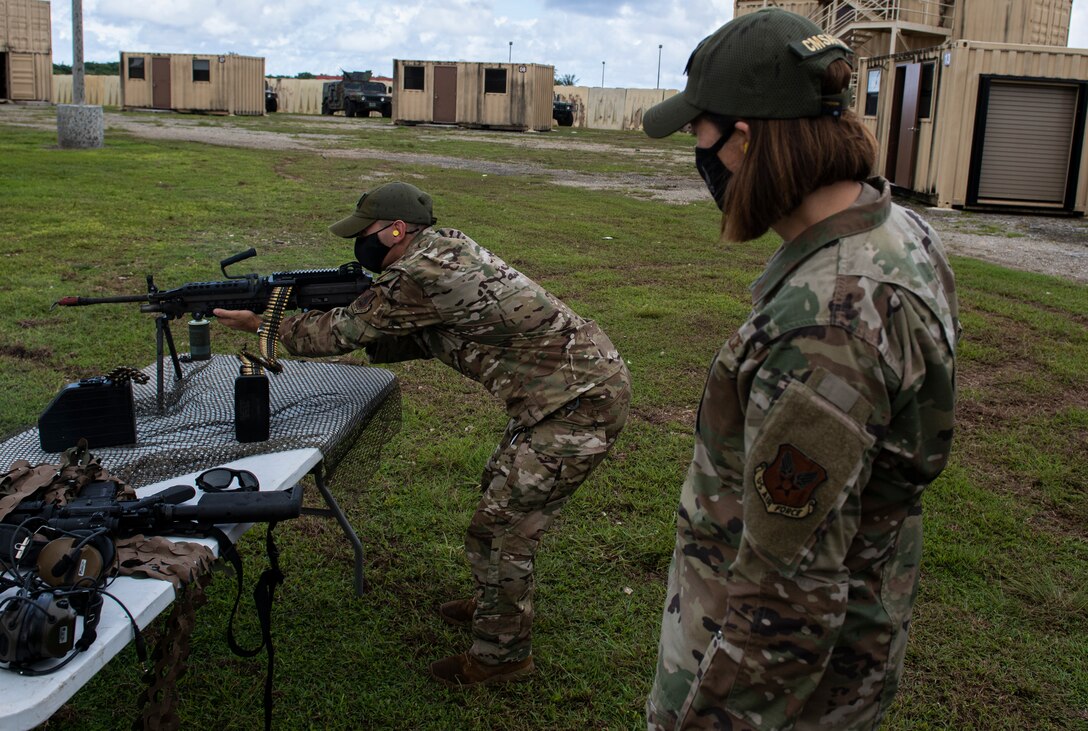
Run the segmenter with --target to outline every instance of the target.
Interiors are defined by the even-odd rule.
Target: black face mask
[[[723,209],[725,189],[732,174],[719,158],[718,153],[723,147],[731,135],[724,135],[709,148],[695,147],[695,165],[719,209]]]
[[[365,236],[356,237],[354,251],[356,260],[365,268],[374,273],[380,273],[383,269],[382,264],[390,249],[379,240],[378,234],[393,225],[392,223],[375,232]]]

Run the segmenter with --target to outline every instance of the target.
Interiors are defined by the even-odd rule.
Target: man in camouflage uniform
[[[480,384],[505,403],[510,422],[483,475],[483,494],[464,542],[476,585],[473,597],[443,604],[439,612],[449,623],[471,625],[474,642],[468,652],[432,663],[431,672],[439,681],[452,686],[505,681],[533,671],[530,642],[534,594],[533,560],[541,538],[567,500],[605,456],[625,423],[630,397],[629,372],[614,346],[595,322],[581,318],[547,291],[456,229],[434,228],[431,197],[414,186],[397,182],[384,185],[362,196],[354,213],[329,228],[340,237],[356,237],[356,256],[367,268],[380,273],[372,287],[348,307],[296,315],[282,321],[278,336],[291,353],[302,356],[336,355],[364,347],[373,363],[435,357]],[[227,326],[255,332],[261,321],[255,314],[214,311]]]
[[[647,705],[648,729],[876,729],[894,695],[902,669],[921,552],[921,494],[948,462],[954,409],[954,350],[959,328],[952,273],[937,235],[920,217],[892,203],[889,183],[876,177],[858,186],[857,200],[783,243],[752,288],[753,312],[717,354],[710,368],[697,417],[695,450],[680,497],[675,550],[669,575],[655,681]],[[687,90],[647,112],[644,122],[648,135],[663,137],[707,114],[745,118],[799,118],[803,92],[781,96],[791,74],[807,77],[822,73],[833,58],[847,58],[840,43],[803,18],[776,9],[741,17],[704,40],[691,57]],[[748,153],[749,140],[736,143],[738,160]]]

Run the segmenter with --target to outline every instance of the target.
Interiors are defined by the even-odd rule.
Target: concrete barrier
[[[61,148],[74,149],[99,148],[103,147],[104,141],[104,122],[103,107],[96,105],[89,105],[57,104],[57,115],[58,144]]]

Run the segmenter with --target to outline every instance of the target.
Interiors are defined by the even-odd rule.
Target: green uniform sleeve
[[[326,312],[313,311],[286,318],[280,325],[279,336],[288,351],[297,356],[324,356],[341,354],[391,338],[403,341],[413,333],[440,323],[442,318],[422,288],[410,277],[399,271],[394,270],[376,280],[374,285],[347,307],[335,308]]]
[[[740,373],[749,374],[747,406],[744,412],[743,529],[739,549],[728,575],[727,601],[718,634],[702,659],[698,687],[688,707],[686,723],[698,725],[703,711],[728,709],[734,721],[761,729],[788,726],[819,682],[845,617],[849,587],[846,557],[859,525],[861,488],[867,482],[875,452],[874,443],[888,421],[888,375],[872,346],[837,328],[812,328],[772,343],[741,365]]]

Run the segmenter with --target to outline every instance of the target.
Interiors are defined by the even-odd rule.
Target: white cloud
[[[732,16],[732,2],[697,0],[659,2],[600,0],[579,3],[572,0],[406,0],[397,4],[351,0],[84,0],[84,61],[116,60],[120,51],[234,53],[265,57],[268,74],[338,73],[340,69],[369,69],[380,74],[391,74],[392,59],[506,61],[511,53],[515,61],[555,65],[556,74],[573,74],[584,85],[600,85],[601,61],[605,61],[607,86],[653,87],[657,77],[658,47],[661,43],[661,86],[683,88],[683,68],[693,46]],[[64,0],[52,2],[54,61],[70,64],[72,55],[70,4]]]
[[[1072,14],[1070,24],[1069,47],[1076,48],[1088,48],[1088,5],[1085,4],[1085,0],[1074,0],[1072,10]]]

